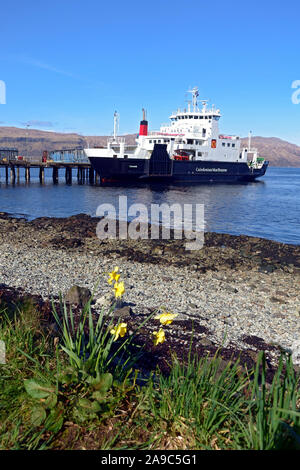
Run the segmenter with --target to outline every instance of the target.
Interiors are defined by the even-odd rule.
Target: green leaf
[[[31,422],[33,426],[39,426],[45,421],[46,417],[46,412],[44,408],[40,406],[33,408],[33,410],[31,416]]]
[[[24,384],[26,392],[32,397],[35,398],[45,398],[47,397],[54,392],[55,392],[55,387],[54,387],[50,384],[44,383],[42,384],[30,379],[28,380],[24,380]]]
[[[100,411],[101,409],[101,408],[100,404],[96,401],[92,401],[85,398],[81,399],[79,399],[78,404],[79,407],[84,409],[87,412],[92,413],[96,413]]]
[[[74,407],[73,410],[73,418],[76,422],[83,423],[87,421],[93,420],[97,418],[97,414],[96,413],[92,413],[87,411],[82,408],[78,407]]]
[[[64,420],[64,411],[63,407],[59,402],[59,404],[56,408],[51,410],[46,420],[45,424],[45,428],[50,431],[54,433],[57,433],[61,428],[63,424]]]
[[[76,370],[72,367],[70,366],[65,369],[59,374],[58,379],[60,383],[68,385],[74,382],[77,382],[78,380],[78,374]]]
[[[95,390],[100,392],[104,395],[111,387],[113,382],[113,378],[112,374],[108,373],[104,373],[104,374],[99,375],[94,379],[90,381],[90,383]]]
[[[98,401],[97,402],[102,404],[110,401],[113,399],[110,397],[108,397],[100,391],[96,391],[92,394],[92,398],[93,398]]]
[[[57,395],[53,393],[54,394],[51,394],[43,401],[42,406],[47,409],[52,409],[56,406],[57,402]]]

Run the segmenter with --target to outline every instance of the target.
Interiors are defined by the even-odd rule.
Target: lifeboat
[[[179,161],[188,161],[189,159],[189,154],[183,150],[178,150],[177,149],[176,154],[173,155],[173,159]]]

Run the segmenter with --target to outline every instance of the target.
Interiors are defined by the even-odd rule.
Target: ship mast
[[[199,96],[198,87],[194,87],[193,89],[187,91],[192,94],[192,98],[193,112],[194,112],[198,111],[198,107],[197,98]]]
[[[252,131],[250,131],[248,135],[248,148],[249,146],[248,150],[250,151],[251,145],[251,141]]]
[[[117,136],[119,121],[119,115],[116,110],[114,113],[114,132],[113,134],[114,138],[115,143],[116,141]]]

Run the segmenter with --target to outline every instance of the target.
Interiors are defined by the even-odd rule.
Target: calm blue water
[[[128,196],[128,205],[135,203],[142,203],[149,207],[153,203],[204,204],[205,212],[205,230],[238,235],[243,234],[275,240],[287,243],[300,244],[300,168],[274,168],[270,167],[263,179],[254,183],[235,185],[211,185],[162,187],[157,185],[134,187],[105,187],[85,185],[78,185],[75,173],[72,186],[66,186],[63,171],[58,185],[53,185],[50,170],[46,176],[45,185],[40,185],[37,172],[32,171],[30,184],[26,184],[22,174],[21,183],[13,185],[5,182],[3,169],[0,170],[0,211],[26,216],[30,219],[43,216],[64,217],[80,213],[85,213],[95,216],[97,206],[103,203],[113,203],[118,209],[118,195],[124,195]]]

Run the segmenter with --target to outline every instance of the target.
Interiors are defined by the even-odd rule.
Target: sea
[[[0,211],[9,213],[16,217],[24,217],[30,220],[41,217],[66,217],[81,213],[96,216],[97,208],[105,204],[115,207],[117,218],[119,213],[120,196],[126,196],[127,206],[131,208],[133,204],[143,204],[150,211],[152,205],[179,204],[183,209],[185,205],[193,206],[202,205],[204,212],[204,231],[260,237],[289,244],[300,244],[300,168],[287,168],[269,167],[265,176],[255,182],[240,184],[221,184],[183,185],[140,184],[133,186],[105,186],[85,184],[78,184],[75,171],[71,185],[66,185],[63,170],[59,176],[59,184],[53,184],[51,170],[45,170],[45,184],[40,183],[37,170],[31,170],[31,179],[27,184],[21,169],[20,182],[6,183],[4,169],[0,168]],[[129,221],[138,214],[127,216]]]

